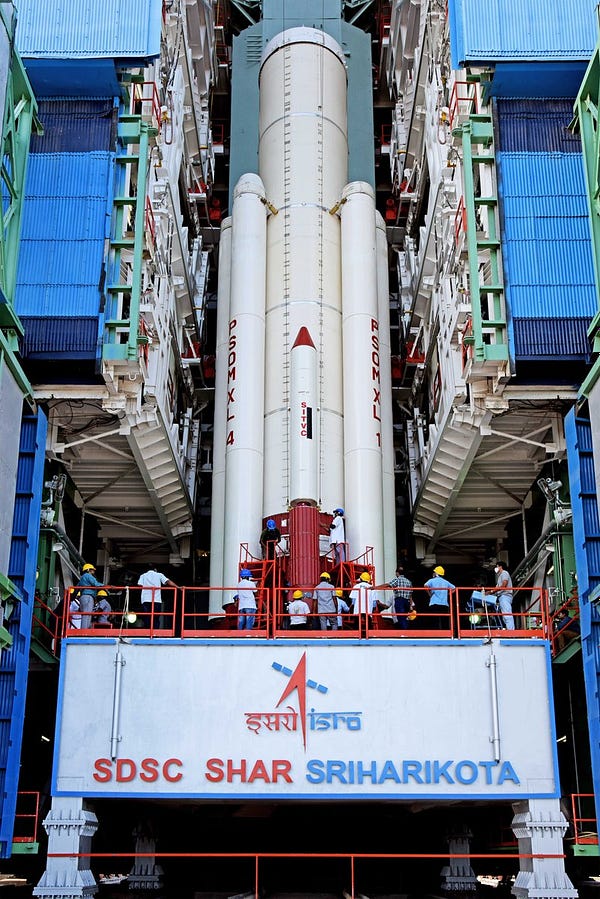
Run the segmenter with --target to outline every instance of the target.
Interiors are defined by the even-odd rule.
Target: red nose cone
[[[299,331],[295,341],[291,349],[293,349],[299,346],[308,346],[314,349],[315,347],[309,332],[307,328],[303,326]]]

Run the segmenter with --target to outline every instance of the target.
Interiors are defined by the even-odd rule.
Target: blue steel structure
[[[567,441],[571,503],[573,512],[573,528],[577,569],[583,663],[593,780],[597,819],[600,820],[600,650],[600,523],[595,474],[595,465],[592,438],[592,426],[589,414],[574,407],[566,416],[565,427]]]
[[[496,103],[499,138],[497,155],[499,195],[502,199],[504,276],[507,302],[511,315],[509,336],[511,356],[518,360],[562,359],[567,360],[589,360],[587,329],[597,307],[580,140],[566,129],[572,115],[572,102],[567,100],[512,100],[499,98]]]
[[[0,857],[5,858],[11,855],[13,830],[21,761],[21,750],[29,665],[29,653],[35,593],[40,515],[42,497],[47,418],[39,408],[36,414],[24,414],[21,426],[21,434],[11,549],[9,563],[9,577],[21,593],[6,626],[12,638],[12,645],[2,652],[0,659]]]

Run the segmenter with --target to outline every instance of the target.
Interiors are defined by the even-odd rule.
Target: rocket
[[[259,139],[258,172],[242,175],[235,189],[231,217],[222,222],[218,294],[210,586],[236,584],[241,547],[260,559],[259,535],[266,517],[289,523],[288,581],[296,585],[315,584],[322,566],[323,548],[319,540],[319,514],[344,507],[350,559],[364,557],[370,547],[378,578],[395,571],[395,530],[386,227],[375,207],[374,189],[367,182],[348,182],[347,75],[343,50],[331,36],[316,29],[300,27],[286,30],[271,40],[263,50],[259,79]],[[209,612],[219,614],[217,591]]]

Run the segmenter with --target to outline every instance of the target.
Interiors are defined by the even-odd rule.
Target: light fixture
[[[557,744],[558,743],[566,743],[567,741],[567,737],[568,736],[564,735],[556,739]]]
[[[469,621],[472,625],[476,625],[480,623],[481,617],[479,614],[470,614],[469,617]]]
[[[50,743],[50,738],[42,734],[41,737],[41,741],[46,743]]]
[[[137,614],[134,612],[129,612],[125,615],[126,621],[130,624],[134,624],[137,620]]]

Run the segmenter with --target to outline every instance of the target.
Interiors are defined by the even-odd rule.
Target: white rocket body
[[[381,235],[377,238],[373,188],[364,183],[347,184],[347,81],[343,51],[331,36],[311,28],[293,28],[278,35],[264,49],[260,73],[259,174],[241,178],[232,212],[231,281],[219,270],[219,304],[230,283],[230,321],[246,315],[253,321],[251,336],[237,328],[237,346],[246,343],[244,373],[235,380],[235,402],[247,405],[251,413],[236,419],[238,459],[232,446],[226,445],[223,582],[236,583],[240,541],[255,547],[264,518],[285,512],[300,500],[330,512],[337,507],[345,508],[350,559],[361,556],[372,546],[377,578],[391,577],[395,566],[395,524],[390,498],[384,499],[384,491],[390,492],[391,399],[382,400],[382,387],[389,393],[389,335],[380,336],[380,312],[388,331],[387,260]],[[264,286],[258,261],[251,268],[244,252],[239,260],[236,240],[238,214],[250,220],[254,232],[252,253],[264,252]],[[228,401],[219,372],[225,356],[217,354],[216,405]],[[255,481],[244,504],[230,495],[249,481],[250,471]],[[264,239],[257,205],[260,179],[264,185],[262,212],[266,234]],[[253,194],[243,193],[245,205],[240,201],[240,184],[254,178]],[[310,407],[310,438],[303,414]],[[238,473],[229,476],[231,461]],[[259,457],[265,470],[257,473]]]

